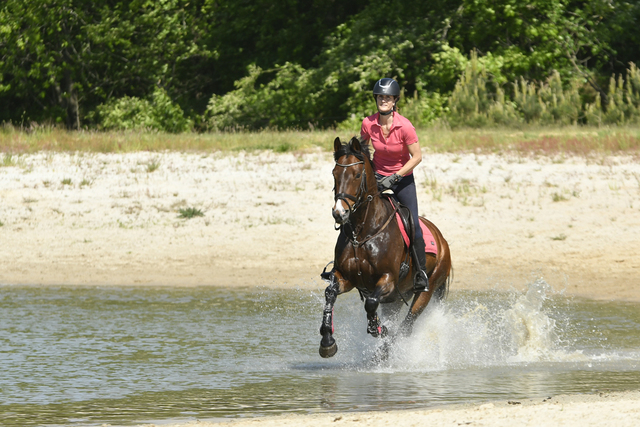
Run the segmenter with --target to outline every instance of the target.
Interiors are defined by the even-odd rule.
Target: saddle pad
[[[421,221],[419,221],[420,226],[422,230],[423,239],[425,243],[425,253],[438,254],[434,236],[425,224]],[[399,212],[396,212],[396,219],[402,235],[406,246],[408,247],[410,242],[402,220],[400,216]]]
[[[437,255],[438,252],[434,237],[432,233],[426,225],[421,221],[419,221],[422,229],[423,234],[423,238],[425,242],[425,253],[432,253]]]

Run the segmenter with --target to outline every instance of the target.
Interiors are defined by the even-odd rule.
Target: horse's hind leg
[[[437,262],[435,255],[431,254],[426,254],[426,270],[431,273],[428,274],[430,281],[430,289],[427,291],[415,293],[409,310],[400,328],[400,333],[405,336],[407,336],[411,334],[415,321],[430,302],[432,296],[438,287],[438,283],[434,280],[430,279],[435,279],[434,275]]]
[[[429,303],[431,299],[433,290],[425,292],[423,292],[415,295],[411,305],[411,307],[400,327],[400,333],[405,336],[410,336],[413,330],[413,326],[416,320]]]

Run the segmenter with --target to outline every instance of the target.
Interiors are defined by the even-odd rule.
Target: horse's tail
[[[434,291],[433,295],[438,301],[443,301],[447,298],[449,291],[449,286],[453,280],[454,270],[452,264],[450,271],[444,283],[440,286]]]

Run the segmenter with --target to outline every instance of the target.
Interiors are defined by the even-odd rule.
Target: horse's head
[[[338,137],[334,142],[334,158],[336,163],[333,172],[334,179],[335,203],[332,213],[337,224],[343,224],[347,222],[352,214],[366,201],[371,186],[375,191],[376,186],[366,182],[372,178],[375,185],[375,178],[369,160],[368,146],[363,146],[358,138],[354,137],[349,143],[343,144]]]

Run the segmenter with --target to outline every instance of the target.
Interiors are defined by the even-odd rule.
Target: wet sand
[[[357,413],[342,413],[303,415],[290,415],[240,420],[219,423],[215,422],[197,421],[179,424],[163,424],[164,427],[242,427],[257,426],[261,427],[300,426],[328,427],[345,426],[385,427],[391,425],[399,427],[422,426],[484,426],[501,427],[524,426],[538,427],[542,426],[555,427],[599,427],[603,426],[634,427],[640,424],[640,392],[609,393],[603,392],[590,395],[561,395],[545,399],[490,402],[479,404],[458,405],[426,410],[388,411]]]

